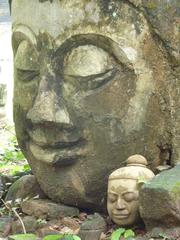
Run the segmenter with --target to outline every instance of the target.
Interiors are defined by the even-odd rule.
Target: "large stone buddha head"
[[[81,207],[98,208],[104,204],[107,182],[110,172],[119,167],[120,159],[125,159],[135,152],[148,156],[149,163],[155,164],[154,159],[158,161],[160,151],[158,146],[163,138],[165,122],[159,103],[159,91],[163,86],[163,76],[159,74],[158,68],[164,69],[163,57],[159,48],[153,39],[147,22],[143,14],[127,1],[65,0],[30,0],[13,0],[11,8],[13,27],[14,73],[14,119],[18,141],[41,187],[50,198],[58,202]]]

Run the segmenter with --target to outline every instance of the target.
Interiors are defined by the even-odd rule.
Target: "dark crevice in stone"
[[[158,146],[160,150],[160,156],[159,156],[161,163],[161,165],[167,165],[172,166],[174,165],[172,161],[172,146],[168,144],[165,145],[167,146]]]
[[[39,2],[43,2],[50,1],[52,4],[53,0],[39,0]]]

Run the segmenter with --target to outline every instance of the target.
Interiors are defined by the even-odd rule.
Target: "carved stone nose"
[[[120,198],[118,198],[116,205],[117,210],[118,209],[122,209],[121,210],[126,208],[125,203],[124,205],[124,200]]]
[[[31,122],[35,124],[42,123],[40,124],[47,123],[54,123],[67,126],[72,128],[72,122],[71,122],[69,114],[66,108],[63,103],[59,103],[58,100],[56,93],[53,91],[44,91],[46,92],[41,92],[36,98],[33,107],[28,111],[27,115],[27,119],[31,120]]]

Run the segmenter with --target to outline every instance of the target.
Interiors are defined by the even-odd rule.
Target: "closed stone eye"
[[[29,81],[35,78],[39,73],[39,66],[37,53],[35,49],[27,40],[23,40],[19,45],[19,46],[16,53],[14,62],[15,70],[18,80],[23,81]]]
[[[75,84],[75,82],[78,82],[79,88],[86,91],[91,90],[93,90],[102,86],[107,83],[112,79],[113,79],[116,74],[118,70],[115,68],[113,69],[108,70],[105,72],[100,74],[87,76],[88,77],[76,76],[70,76],[66,75],[65,78],[66,79],[70,79],[68,80],[72,82],[73,85],[73,80]]]
[[[125,201],[130,202],[138,199],[138,193],[136,192],[131,192],[123,194],[123,197]]]
[[[37,76],[39,75],[39,71],[37,70],[38,71],[34,70],[35,71],[31,70],[24,70],[18,69],[17,68],[16,73],[18,80],[28,82],[26,81],[30,81],[32,80]]]
[[[64,65],[64,78],[66,82],[69,81],[75,86],[77,82],[77,86],[82,90],[88,91],[89,90],[93,90],[102,86],[112,79],[115,75],[117,71],[116,65],[114,60],[112,56],[108,53],[102,49],[92,45],[87,45],[85,46],[80,46],[77,48],[72,50],[70,54],[65,58]]]
[[[83,46],[80,46],[74,49],[65,57],[64,64],[64,74],[66,75],[77,76],[86,77],[88,76],[100,74],[105,72],[113,68],[113,63],[110,54],[102,49],[97,47],[93,45],[87,45]]]
[[[114,194],[110,193],[108,195],[108,201],[112,203],[116,202],[118,198],[118,196]]]

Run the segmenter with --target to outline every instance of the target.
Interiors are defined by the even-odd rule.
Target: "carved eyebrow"
[[[137,191],[126,191],[122,193],[124,194],[129,193],[133,193]]]
[[[136,191],[127,191],[122,193],[123,196],[127,194],[136,194],[138,192]]]
[[[94,45],[105,50],[107,52],[113,55],[119,62],[132,70],[132,64],[128,58],[126,54],[122,49],[118,43],[114,41],[110,38],[99,34],[94,34],[90,33],[92,34],[83,34],[75,35],[67,39],[58,47],[57,48],[55,55],[59,56],[63,56],[61,57],[64,58],[66,54],[74,48],[85,45]],[[60,42],[59,37],[58,37],[55,42],[56,42],[56,46],[58,46]]]
[[[107,193],[115,196],[118,196],[118,194],[114,192],[109,192]]]
[[[35,45],[37,45],[36,35],[34,33],[28,26],[21,24],[16,24],[12,26],[12,28],[13,34],[20,33],[21,33],[30,40],[31,40],[31,42]]]
[[[22,24],[15,24],[14,26],[13,24],[12,31],[13,31],[12,38],[12,42],[14,54],[15,54],[19,45],[21,41],[26,40],[30,41],[33,45],[37,46],[37,44],[36,35],[34,33],[29,27]]]
[[[120,194],[123,195],[121,196],[128,194],[134,194],[135,193],[136,195],[137,191],[126,191]],[[114,192],[108,192],[108,194],[112,194],[113,195],[118,196],[118,194]]]

